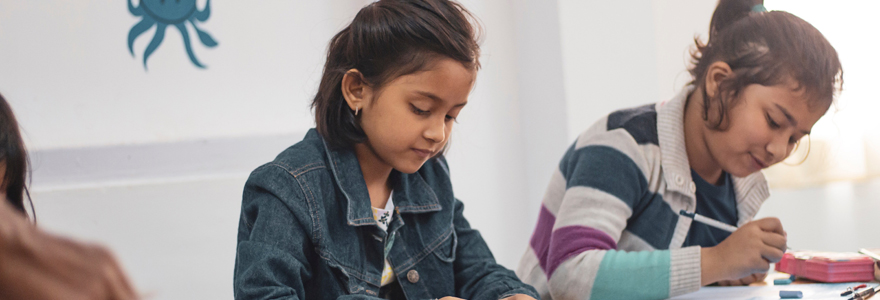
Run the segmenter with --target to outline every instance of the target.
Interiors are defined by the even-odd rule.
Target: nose
[[[767,163],[774,164],[781,161],[786,158],[790,151],[792,146],[788,143],[790,136],[781,133],[774,136],[771,141],[767,144],[766,149],[771,156]]]
[[[423,133],[423,137],[434,143],[439,143],[445,140],[446,132],[446,125],[445,118],[437,118],[440,120],[432,120]]]

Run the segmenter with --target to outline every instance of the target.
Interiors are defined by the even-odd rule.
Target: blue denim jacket
[[[245,185],[240,219],[234,275],[234,293],[236,299],[302,299],[373,298],[379,295],[385,243],[393,239],[387,256],[401,289],[407,299],[426,299],[454,296],[469,299],[500,299],[516,294],[525,294],[538,298],[535,289],[521,282],[513,272],[496,263],[489,249],[478,231],[471,228],[463,215],[463,204],[454,197],[446,163],[442,157],[429,160],[414,174],[391,172],[396,184],[393,188],[393,199],[396,209],[387,233],[377,226],[372,214],[370,198],[354,151],[329,149],[315,129],[310,131],[303,140],[279,154],[275,160],[254,170]]]

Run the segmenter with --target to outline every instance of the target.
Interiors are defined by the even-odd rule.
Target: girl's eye
[[[447,123],[449,121],[457,121],[457,118],[449,115],[446,115],[446,119]]]
[[[419,115],[426,115],[430,114],[430,111],[426,110],[422,110],[417,107],[416,106],[411,104],[412,111],[416,114]]]
[[[765,114],[766,117],[768,122],[769,126],[774,129],[780,128],[780,125],[773,120],[769,115],[770,114]]]

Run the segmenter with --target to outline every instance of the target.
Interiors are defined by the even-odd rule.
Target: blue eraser
[[[799,299],[803,297],[803,293],[800,291],[780,291],[779,294],[780,298],[785,299]]]
[[[789,278],[783,278],[781,279],[776,279],[772,282],[774,282],[774,285],[788,285],[792,283],[792,280]]]

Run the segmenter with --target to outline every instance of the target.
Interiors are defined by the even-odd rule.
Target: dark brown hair
[[[30,200],[26,186],[28,158],[20,132],[18,124],[10,106],[1,94],[0,97],[0,162],[5,162],[6,166],[4,177],[4,181],[0,183],[0,187],[4,188],[9,202],[14,208],[23,214],[27,215],[24,205],[24,199],[27,194]],[[32,203],[31,210],[33,210]]]
[[[358,118],[346,103],[341,90],[341,81],[347,70],[357,69],[366,83],[375,89],[379,89],[392,79],[427,69],[439,57],[447,57],[460,62],[468,69],[479,70],[479,49],[475,19],[465,8],[456,2],[445,0],[380,0],[362,8],[351,23],[331,39],[320,85],[311,105],[314,110],[317,130],[331,147],[347,147],[365,141],[366,137],[359,124]]]
[[[691,83],[701,88],[703,99],[703,119],[710,123],[712,128],[720,129],[730,107],[734,106],[742,90],[753,83],[768,86],[783,84],[792,79],[810,100],[809,105],[829,105],[843,86],[843,71],[836,51],[819,31],[803,19],[783,11],[763,11],[763,0],[719,0],[710,23],[709,40],[705,45],[695,37],[696,48],[691,54],[693,66],[689,71],[693,79]],[[734,73],[720,82],[714,97],[708,98],[705,83],[708,69],[711,64],[718,61],[726,62]],[[717,119],[710,120],[710,110]],[[752,11],[757,4],[761,9]]]

